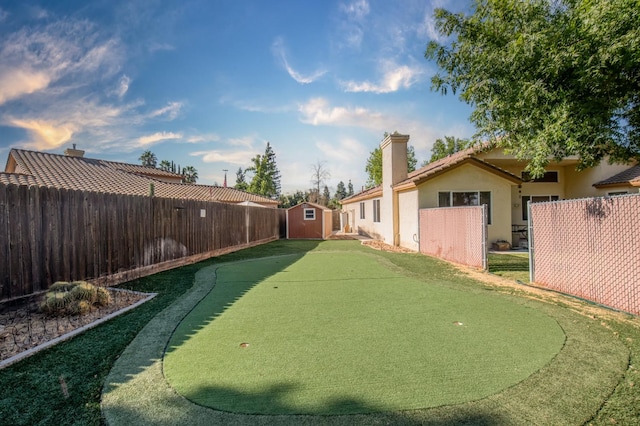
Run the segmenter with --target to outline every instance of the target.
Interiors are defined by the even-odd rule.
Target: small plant
[[[108,291],[104,288],[95,286],[87,282],[83,281],[66,282],[60,281],[53,284],[44,296],[40,306],[41,311],[49,315],[80,315],[88,313],[93,306],[107,306],[111,301],[111,297]]]

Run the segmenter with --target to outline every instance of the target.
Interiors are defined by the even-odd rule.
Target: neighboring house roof
[[[494,146],[488,143],[476,145],[443,158],[428,164],[423,167],[408,174],[407,178],[401,181],[393,186],[395,190],[399,190],[408,189],[416,186],[445,172],[449,171],[464,164],[472,164],[504,178],[518,184],[522,183],[521,178],[494,165],[475,157],[479,153],[492,149]],[[382,196],[382,187],[379,185],[342,200],[342,203],[348,202],[351,203]]]
[[[623,185],[625,184],[633,186],[640,187],[640,165],[636,165],[615,175],[603,180],[596,183],[592,186],[599,188],[602,187]]]
[[[379,185],[362,191],[361,192],[345,198],[339,201],[343,204],[348,203],[352,203],[361,201],[369,199],[382,197],[382,187],[383,186]]]
[[[235,203],[250,201],[264,205],[277,206],[278,202],[262,196],[251,194],[231,188],[193,184],[173,183],[180,175],[148,167],[89,158],[63,155],[16,149],[11,149],[4,174],[0,172],[0,182],[22,185],[51,187],[96,192],[147,196],[150,190],[150,184],[153,184],[155,196],[167,198],[189,199]]]

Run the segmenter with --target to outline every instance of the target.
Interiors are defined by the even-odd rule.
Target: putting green
[[[224,265],[217,270],[216,287],[184,319],[173,334],[164,359],[164,373],[171,386],[180,394],[195,403],[228,412],[274,414],[349,414],[426,408],[477,400],[499,392],[525,379],[550,362],[563,346],[566,337],[554,318],[499,294],[462,291],[440,283],[409,278],[390,269],[377,257],[357,253],[313,252],[305,255],[262,259]]]

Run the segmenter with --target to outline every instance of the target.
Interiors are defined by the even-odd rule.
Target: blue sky
[[[369,153],[379,145],[385,131],[409,134],[420,163],[429,157],[433,141],[446,135],[469,138],[475,131],[468,119],[471,109],[454,96],[443,96],[430,90],[430,79],[437,67],[423,57],[427,41],[438,37],[433,28],[433,7],[458,9],[466,4],[454,1],[388,0],[241,0],[121,1],[117,0],[36,2],[26,1],[0,2],[0,157],[4,162],[11,147],[61,153],[74,142],[89,157],[136,163],[143,150],[151,150],[159,158],[197,167],[200,184],[222,184],[227,168],[229,185],[233,185],[238,167],[246,168],[254,155],[264,153],[266,142],[271,142],[280,171],[283,194],[311,188],[312,165],[321,162],[332,176],[326,181],[333,193],[338,182],[352,181],[357,192],[366,181],[365,164]]]

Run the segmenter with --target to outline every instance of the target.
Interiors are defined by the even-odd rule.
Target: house
[[[527,164],[505,153],[503,149],[486,144],[469,148],[429,164],[411,173],[407,172],[407,144],[409,136],[395,133],[386,137],[381,144],[383,163],[383,181],[381,185],[364,191],[342,200],[342,210],[351,229],[393,245],[419,250],[418,210],[424,208],[486,204],[488,208],[488,242],[503,240],[517,246],[526,238],[528,214],[527,201],[535,202],[636,193],[640,191],[640,164],[609,164],[605,162],[588,170],[576,172],[577,156],[550,163],[544,176],[536,179],[531,179],[524,170]]]
[[[167,198],[188,199],[236,204],[249,202],[272,208],[277,208],[278,201],[226,187],[182,183],[182,175],[151,167],[89,158],[84,156],[84,151],[75,148],[65,150],[64,155],[18,149],[12,149],[9,154],[4,172],[0,172],[0,183],[21,185],[51,187],[94,192],[146,196],[151,194],[158,197]]]
[[[332,210],[320,205],[309,202],[302,202],[292,207],[287,210],[286,221],[287,225],[286,234],[286,239],[327,239],[332,233]]]

